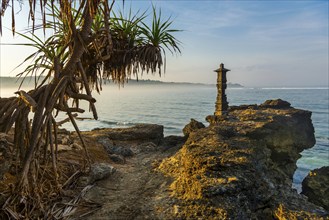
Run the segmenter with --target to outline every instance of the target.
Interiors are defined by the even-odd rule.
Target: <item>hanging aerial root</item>
[[[78,127],[74,118],[72,114],[69,110],[67,103],[65,103],[65,107],[68,109],[67,113],[71,121],[71,122],[75,129],[78,135],[84,149],[86,157],[87,157],[87,164],[89,168],[91,164],[91,159],[87,148],[84,140]]]

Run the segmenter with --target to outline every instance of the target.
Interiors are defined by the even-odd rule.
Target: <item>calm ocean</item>
[[[213,113],[215,108],[216,90],[215,86],[190,84],[145,84],[127,83],[125,87],[119,89],[117,85],[110,84],[104,86],[101,95],[94,95],[97,100],[96,106],[98,111],[99,117],[98,121],[90,120],[78,121],[81,130],[90,130],[94,128],[117,127],[124,127],[131,126],[137,123],[152,123],[165,125],[165,135],[182,135],[182,128],[193,118],[206,124],[205,117]],[[294,177],[294,183],[296,188],[300,191],[300,183],[310,170],[324,166],[329,166],[329,88],[324,88],[229,88],[227,91],[228,100],[230,105],[251,104],[259,104],[268,99],[275,99],[280,98],[290,102],[293,107],[312,111],[312,120],[315,128],[316,144],[313,148],[306,150],[302,152],[302,158],[297,162],[298,168]],[[1,89],[1,93],[2,97],[7,96],[10,90]],[[91,117],[91,114],[84,114],[83,117]],[[72,130],[72,127],[66,125],[68,129]]]

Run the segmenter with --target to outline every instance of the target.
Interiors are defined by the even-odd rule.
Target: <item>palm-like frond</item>
[[[32,64],[29,65],[20,73],[16,75],[22,78],[21,85],[24,81],[25,77],[29,75],[33,76],[34,74],[35,78],[35,87],[36,87],[41,76],[48,70],[48,72],[46,78],[50,78],[51,72],[53,68],[52,62],[55,55],[54,47],[49,47],[49,41],[51,40],[50,38],[45,42],[42,41],[38,36],[33,33],[31,33],[32,37],[31,36],[30,38],[28,34],[24,34],[18,33],[17,34],[30,41],[32,43],[27,43],[22,45],[27,46],[34,47],[37,51],[33,53],[27,57],[25,59],[19,66],[29,61],[32,61]],[[39,85],[42,86],[43,82]]]
[[[114,40],[114,46],[113,55],[109,61],[105,63],[105,71],[115,82],[124,82],[124,79],[131,76],[132,74],[138,77],[138,73],[149,72],[153,74],[157,72],[161,75],[161,68],[165,66],[166,55],[165,50],[167,49],[172,53],[181,53],[179,46],[180,42],[171,34],[180,30],[172,29],[171,28],[173,22],[170,17],[166,20],[163,20],[160,9],[158,13],[156,9],[153,5],[152,15],[153,15],[152,23],[150,26],[144,22],[146,12],[143,12],[141,16],[133,15],[132,17],[131,10],[126,18],[124,18],[122,13],[119,13],[119,17],[115,15],[112,19],[113,24],[111,29]]]
[[[179,46],[180,42],[171,34],[181,30],[170,29],[173,22],[170,17],[163,21],[160,9],[158,13],[155,6],[152,7],[153,12],[153,16],[152,25],[150,26],[143,22],[140,28],[143,39],[144,44],[139,47],[138,52],[140,58],[141,58],[140,62],[142,70],[148,72],[155,73],[157,69],[161,76],[161,67],[166,65],[166,56],[165,49],[167,49],[172,53],[181,53]]]

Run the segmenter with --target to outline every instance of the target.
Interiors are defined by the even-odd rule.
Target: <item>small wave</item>
[[[227,90],[238,90],[249,89],[253,89],[255,88],[243,87],[228,87]]]
[[[328,111],[312,111],[312,113],[317,114],[323,114],[327,115],[328,113]]]
[[[329,137],[325,136],[316,136],[316,139],[320,141],[321,142],[325,140],[327,140],[328,142],[329,138]]]
[[[327,151],[327,148],[329,148],[329,143],[316,143],[315,147],[316,145],[316,147],[324,150],[325,151]]]
[[[126,122],[117,122],[116,125],[118,125],[131,126],[136,125],[136,123]]]
[[[116,122],[108,121],[104,120],[100,120],[99,122],[109,125],[115,125],[118,123]]]
[[[125,122],[116,122],[112,121],[100,120],[101,123],[113,126],[130,126],[135,125],[135,123]]]
[[[177,128],[178,127],[165,126],[164,128],[168,130],[181,130]]]
[[[263,88],[259,88],[257,89],[272,90],[328,90],[329,88],[327,87],[265,87]]]

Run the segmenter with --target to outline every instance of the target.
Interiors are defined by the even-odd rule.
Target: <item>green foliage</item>
[[[152,20],[151,25],[146,24],[147,12],[141,12],[133,13],[131,8],[126,16],[122,11],[116,13],[112,12],[112,16],[109,20],[107,29],[104,19],[104,15],[100,8],[94,19],[92,26],[91,41],[84,45],[85,51],[81,59],[82,66],[84,67],[90,85],[99,91],[101,87],[101,78],[107,78],[111,79],[115,82],[122,84],[126,81],[133,75],[143,74],[143,72],[155,74],[157,71],[161,77],[161,69],[166,66],[166,50],[169,50],[172,54],[181,52],[179,46],[180,42],[172,35],[180,30],[171,29],[173,22],[170,17],[167,20],[162,18],[161,10],[157,11],[156,7],[152,6]],[[30,43],[24,45],[34,47],[38,50],[26,58],[23,63],[32,60],[32,63],[19,75],[22,76],[42,74],[47,74],[46,79],[55,74],[56,65],[54,60],[60,60],[60,66],[64,66],[72,53],[72,46],[69,46],[71,42],[72,31],[69,21],[61,16],[60,9],[53,5],[48,5],[48,16],[53,17],[52,21],[46,23],[45,27],[54,31],[53,35],[43,42],[40,38],[31,31],[27,34],[19,34],[28,40]],[[73,7],[72,13],[76,27],[80,22],[82,17],[81,12]],[[40,29],[44,26],[36,26],[36,29]]]
[[[180,43],[172,34],[172,33],[180,31],[181,30],[171,29],[170,28],[173,22],[170,17],[164,21],[162,19],[161,12],[161,8],[158,13],[155,6],[153,6],[153,18],[151,27],[143,22],[142,23],[141,29],[142,35],[146,36],[145,37],[144,42],[153,45],[151,46],[162,48],[162,44],[166,48],[171,52],[181,52],[179,47],[179,43]]]

